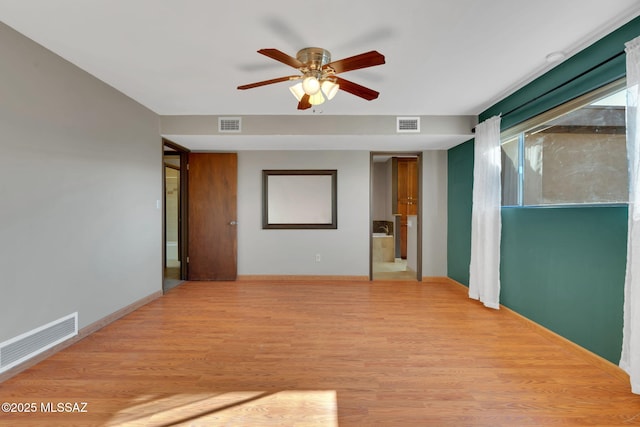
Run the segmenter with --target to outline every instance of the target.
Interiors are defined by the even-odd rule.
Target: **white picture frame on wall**
[[[263,188],[263,229],[337,229],[337,170],[262,170]]]

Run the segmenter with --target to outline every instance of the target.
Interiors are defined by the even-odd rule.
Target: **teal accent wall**
[[[622,343],[624,283],[626,262],[627,222],[627,206],[607,207],[525,208],[502,208],[501,273],[501,304],[616,364],[619,360]]]
[[[447,257],[448,276],[458,282],[468,286],[469,276],[469,267],[471,248],[471,220],[474,150],[474,141],[470,140],[449,150],[448,155],[448,202]]]
[[[622,340],[624,280],[626,262],[627,206],[590,207],[502,208],[501,288],[501,304],[616,364],[619,360]],[[502,114],[502,130],[510,127],[625,75],[624,43],[640,35],[640,17],[635,19],[566,61],[528,85],[488,109],[478,117],[481,122],[492,116]],[[471,212],[473,177],[473,140],[448,150],[448,276],[468,287],[471,238]]]
[[[500,303],[617,365],[622,343],[624,281],[626,261],[627,223],[627,206],[622,206],[584,207],[502,208],[501,277]],[[473,174],[473,140],[448,150],[448,276],[468,287],[471,240],[471,221]]]
[[[495,115],[502,115],[501,128],[506,129],[541,113],[564,103],[576,97],[624,77],[626,73],[626,66],[625,43],[640,35],[640,16],[631,21],[555,67],[529,84],[515,92],[486,110],[479,115],[479,123]]]

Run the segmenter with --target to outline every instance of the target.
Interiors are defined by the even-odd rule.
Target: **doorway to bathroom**
[[[401,280],[420,281],[422,277],[421,238],[422,231],[421,222],[421,153],[371,153],[370,170],[370,280]]]
[[[186,249],[186,222],[182,220],[186,216],[187,196],[186,188],[187,180],[187,161],[188,149],[167,140],[163,140],[164,151],[163,156],[164,198],[163,261],[163,291],[165,292],[183,282],[187,276]]]

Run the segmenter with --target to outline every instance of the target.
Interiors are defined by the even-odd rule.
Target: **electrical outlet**
[[[321,262],[321,256],[320,254],[316,254],[315,260],[317,261],[315,262]]]

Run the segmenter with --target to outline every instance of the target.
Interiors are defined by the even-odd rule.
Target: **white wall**
[[[369,276],[369,153],[361,151],[239,151],[238,156],[238,275],[326,275]],[[334,230],[262,230],[262,179],[261,174],[263,169],[337,169],[338,203],[338,228]],[[316,254],[320,254],[322,260],[316,263]]]
[[[423,277],[440,277],[447,276],[447,152],[443,150],[436,151],[423,151],[422,156],[422,189],[423,195],[421,199],[422,207],[422,242],[422,273]]]
[[[368,276],[369,263],[369,153],[358,151],[242,151],[238,153],[239,170],[238,175],[238,275],[351,275]],[[263,230],[261,226],[262,198],[261,169],[338,169],[338,230]],[[447,276],[447,151],[424,151],[423,156],[422,208],[423,214],[423,277]],[[315,262],[315,254],[320,254],[322,259],[320,263]]]
[[[390,203],[390,197],[387,197],[388,191],[390,184],[387,179],[387,162],[374,162],[372,173],[373,183],[372,187],[373,191],[372,204],[372,220],[387,220],[388,216],[387,212],[391,210]]]
[[[79,311],[79,328],[84,327],[142,298],[162,289],[162,240],[161,210],[156,209],[156,200],[162,200],[162,152],[158,116],[105,84],[0,23],[0,153],[0,273],[0,342],[75,311]]]

